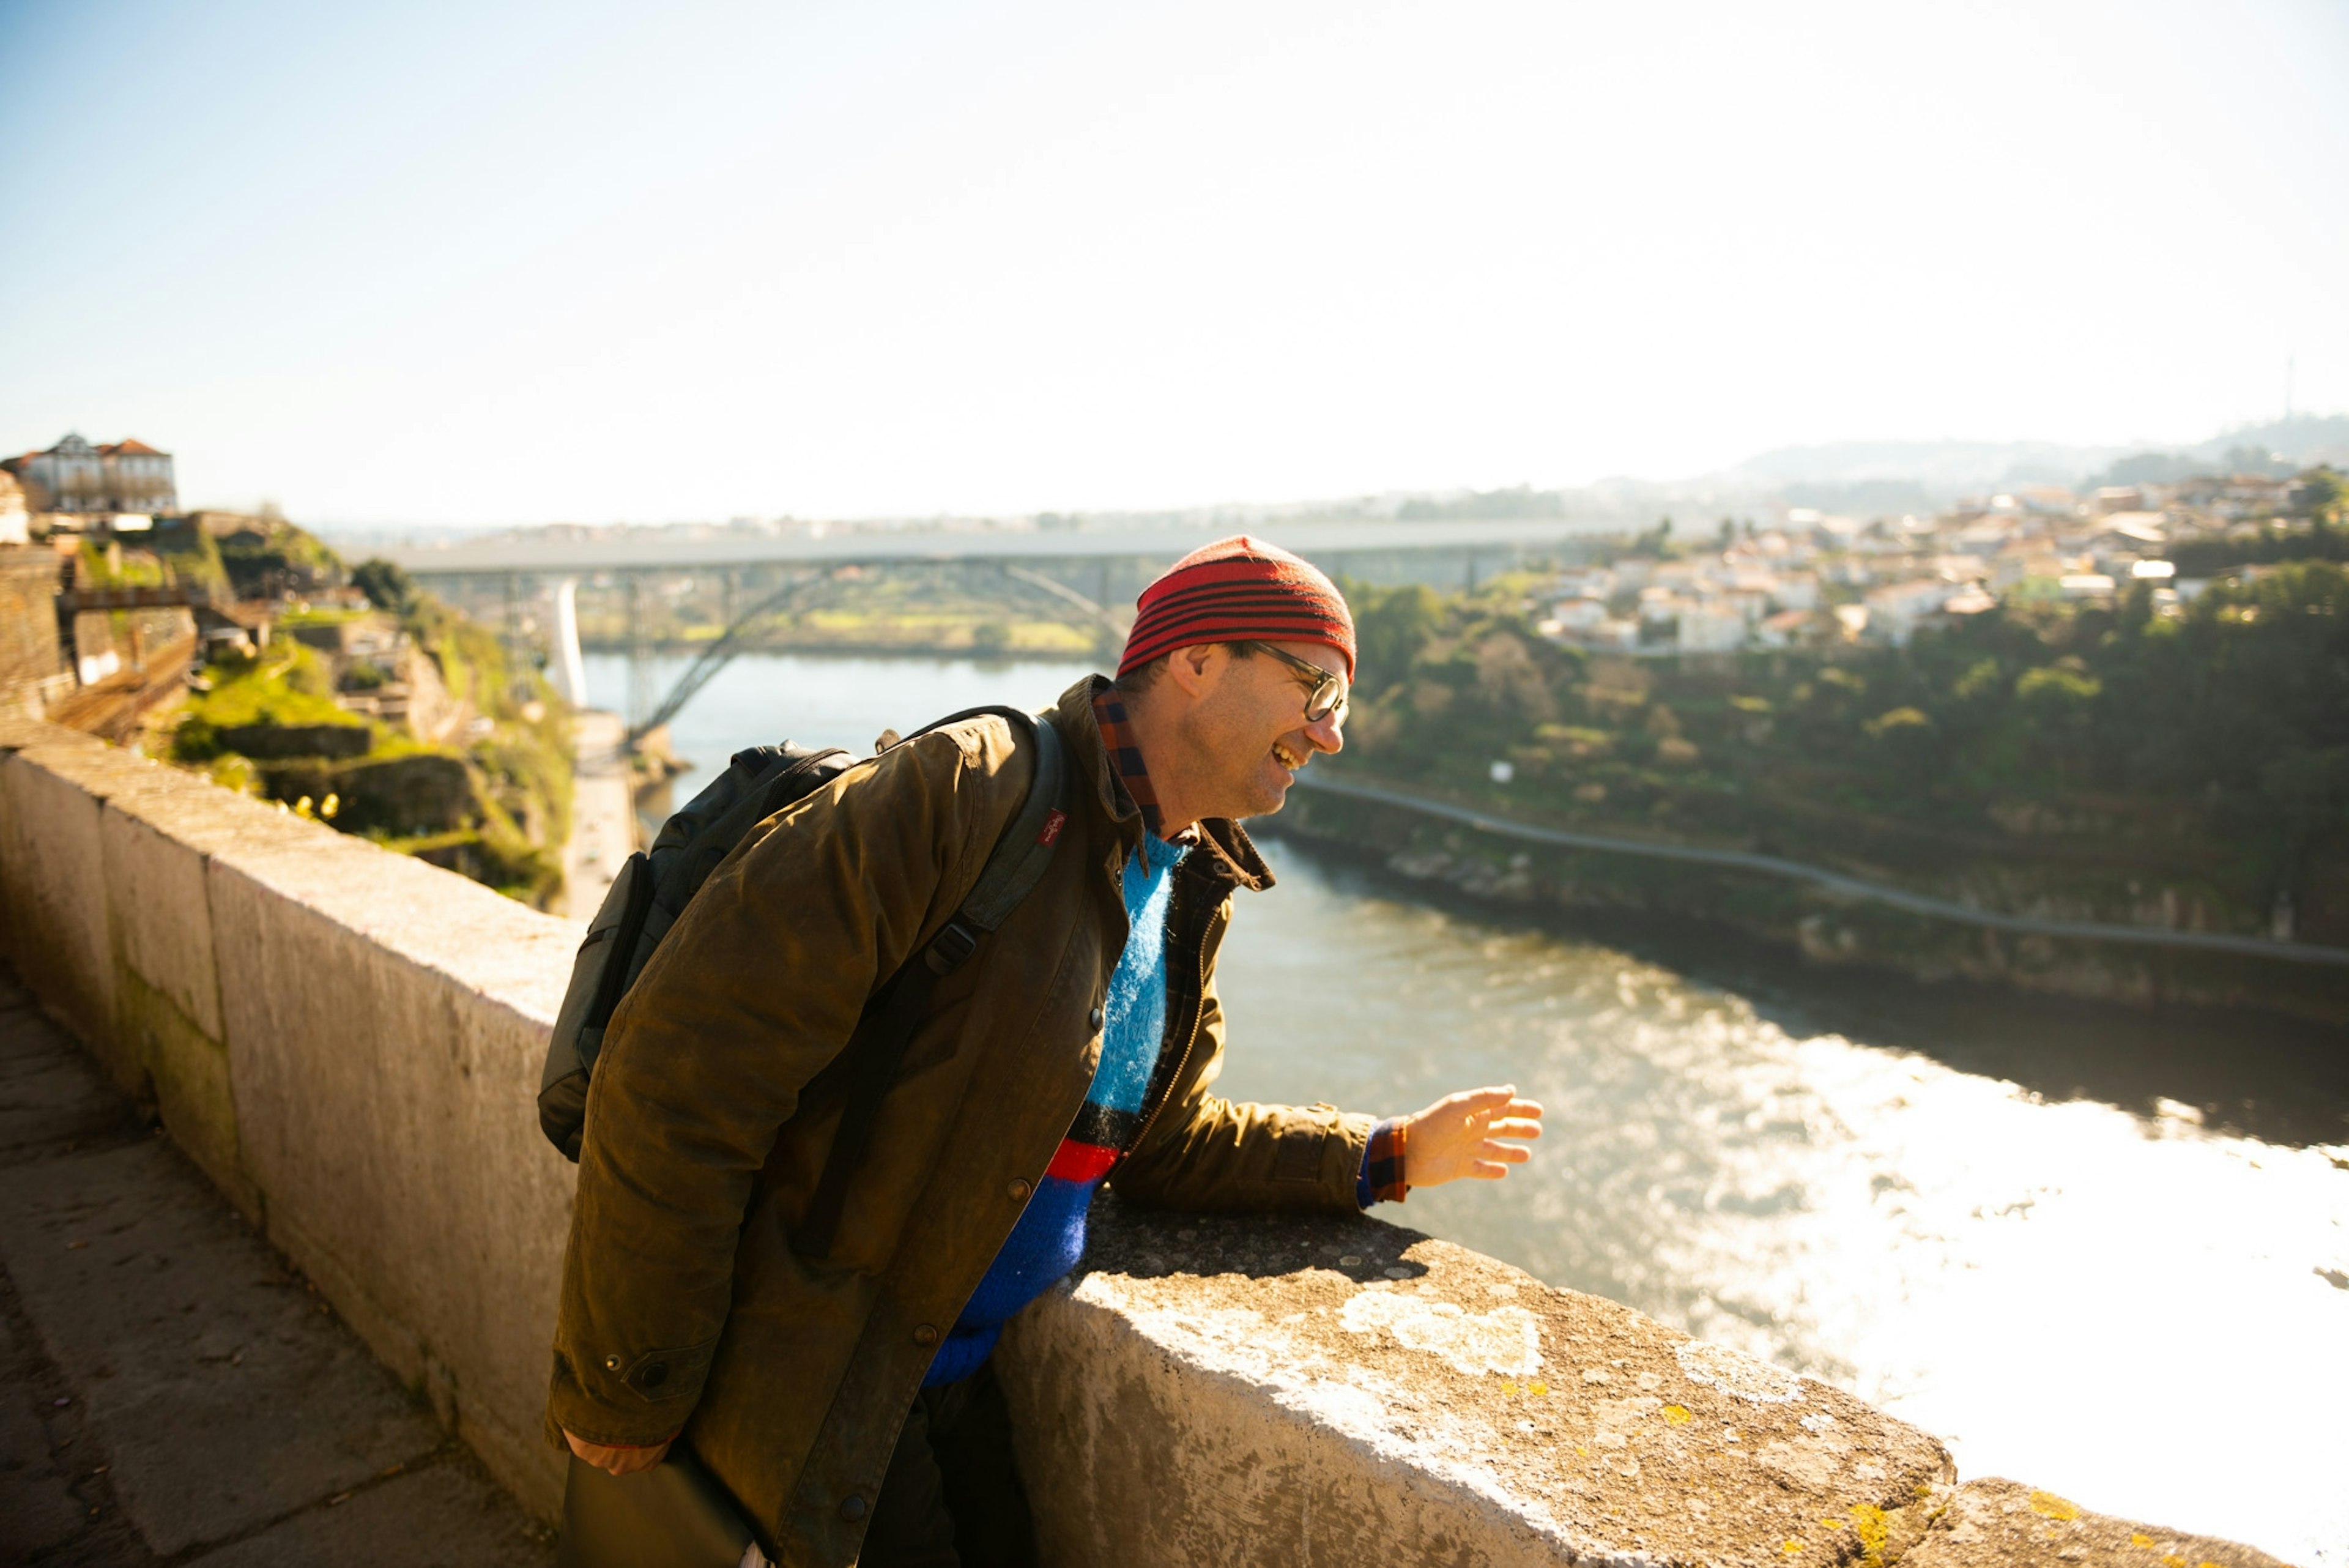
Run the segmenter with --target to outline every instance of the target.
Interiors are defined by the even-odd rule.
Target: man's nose
[[[1305,728],[1305,733],[1313,745],[1321,752],[1333,754],[1342,750],[1343,743],[1341,732],[1342,717],[1340,713],[1334,711],[1319,720],[1309,722]]]

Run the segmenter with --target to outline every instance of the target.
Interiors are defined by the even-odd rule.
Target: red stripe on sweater
[[[1120,1157],[1116,1149],[1064,1139],[1048,1167],[1047,1176],[1073,1182],[1084,1183],[1096,1181],[1105,1177]]]

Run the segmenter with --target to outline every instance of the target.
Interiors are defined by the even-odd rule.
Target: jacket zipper
[[[1204,1017],[1208,943],[1215,923],[1225,916],[1225,906],[1220,902],[1198,944],[1197,961],[1196,1002],[1184,1047],[1177,1058],[1175,1067],[1166,1079],[1166,1091],[1153,1106],[1128,1147],[1138,1149],[1166,1103],[1173,1098],[1194,1049]]]

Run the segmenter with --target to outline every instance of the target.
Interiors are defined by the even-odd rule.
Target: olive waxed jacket
[[[1069,818],[1045,877],[970,961],[940,981],[862,1160],[829,1257],[811,1262],[789,1241],[812,1194],[847,1095],[843,1049],[871,992],[952,916],[1028,793],[1033,762],[1001,718],[968,720],[895,747],[763,822],[709,877],[616,1012],[592,1083],[558,1316],[547,1429],[611,1445],[654,1445],[678,1432],[746,1508],[767,1552],[786,1568],[852,1563],[898,1433],[936,1347],[1003,1244],[1088,1093],[1101,1048],[1101,1006],[1128,930],[1119,872],[1143,835],[1139,814],[1111,769],[1092,711],[1096,677],[1071,688],[1050,718],[1069,745]],[[1212,977],[1235,887],[1268,887],[1271,876],[1237,825],[1214,820],[1180,867],[1168,924],[1168,1029],[1138,1139],[1110,1181],[1126,1199],[1177,1209],[1352,1210],[1371,1116],[1228,1102],[1209,1092],[1221,1066],[1224,1026]]]

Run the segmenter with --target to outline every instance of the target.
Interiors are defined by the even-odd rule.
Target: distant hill
[[[2299,468],[2319,463],[2349,464],[2349,415],[2319,416],[2300,414],[2291,419],[2231,430],[2187,450],[2189,455],[2207,461],[2220,459],[2239,446],[2262,447]]]
[[[1962,497],[2033,483],[2077,488],[2095,483],[2171,479],[2219,466],[2297,469],[2319,462],[2349,463],[2349,416],[2304,416],[2230,430],[2192,445],[2168,449],[2138,445],[2080,446],[2044,442],[1928,441],[1852,441],[1773,449],[1710,478],[1715,483],[1775,490],[1792,503],[1862,514],[1939,508]]]
[[[1747,460],[1728,472],[1743,479],[1776,483],[1857,483],[1899,480],[1943,488],[1977,489],[2007,483],[2071,483],[2136,449],[2125,446],[2086,447],[2042,442],[1916,441],[1885,441],[1843,442],[1775,449]]]

